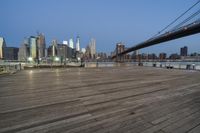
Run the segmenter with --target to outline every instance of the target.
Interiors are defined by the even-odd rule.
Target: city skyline
[[[67,40],[79,34],[81,38],[81,47],[87,47],[89,38],[96,38],[97,46],[97,51],[103,51],[108,53],[114,50],[116,43],[123,42],[128,47],[135,45],[149,38],[178,16],[196,1],[196,0],[182,2],[181,0],[167,1],[162,2],[158,0],[152,2],[144,0],[140,1],[132,1],[128,0],[124,2],[118,0],[102,1],[95,1],[89,0],[83,1],[79,0],[71,1],[73,0],[65,1],[61,0],[59,2],[52,0],[36,2],[31,0],[30,1],[22,0],[15,1],[3,0],[1,4],[5,5],[0,10],[2,13],[2,21],[0,27],[1,30],[0,35],[5,38],[7,45],[12,46],[19,47],[23,41],[23,38],[29,36],[33,35],[38,31],[44,33],[46,37],[47,47],[51,44],[52,39],[56,39],[60,42]],[[200,47],[197,47],[200,43],[199,35],[195,35],[189,37],[183,38],[143,49],[142,52],[147,53],[156,53],[158,54],[162,52],[171,53],[176,53],[180,47],[186,46],[191,50],[188,52],[200,52]]]

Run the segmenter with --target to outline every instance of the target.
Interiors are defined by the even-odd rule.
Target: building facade
[[[18,54],[19,48],[13,47],[4,47],[4,59],[7,60],[18,60]]]
[[[30,58],[30,49],[29,44],[23,43],[19,49],[18,56],[18,60],[21,61],[27,61],[28,59],[29,56]]]
[[[81,37],[77,36],[76,41],[76,51],[78,51],[79,53],[80,49],[80,38]]]
[[[184,46],[185,47],[180,48],[180,56],[187,56],[188,54],[188,47]]]
[[[45,37],[43,34],[38,34],[37,39],[37,44],[38,58],[40,59],[44,57],[45,57],[45,50],[46,46]]]
[[[4,48],[6,47],[6,43],[4,38],[2,37],[0,37],[0,59],[3,59],[4,57]]]
[[[93,37],[90,42],[90,45],[89,46],[91,51],[91,55],[94,59],[95,58],[96,52],[96,41]]]
[[[159,55],[159,59],[162,60],[166,60],[167,56],[167,54],[165,53],[160,53]]]
[[[29,39],[30,51],[30,56],[35,62],[38,58],[38,51],[37,48],[38,50],[37,45],[37,38],[33,36],[32,35]]]
[[[74,43],[72,38],[70,39],[69,40],[69,47],[73,49],[74,47]]]

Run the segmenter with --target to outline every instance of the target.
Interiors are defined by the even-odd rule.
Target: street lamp
[[[55,57],[55,61],[59,61],[60,60],[59,57]]]
[[[34,58],[30,57],[29,56],[28,61],[32,62],[34,60],[32,59]]]

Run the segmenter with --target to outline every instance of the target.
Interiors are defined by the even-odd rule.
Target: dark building
[[[18,56],[18,60],[21,61],[27,61],[28,59],[29,56],[30,58],[30,49],[29,44],[25,43],[24,44],[23,43],[19,49]]]
[[[173,60],[180,59],[180,56],[176,53],[172,54],[169,56],[169,59]]]
[[[143,54],[142,52],[141,57],[143,60],[148,60],[148,54],[144,53]]]
[[[7,60],[18,60],[18,56],[19,48],[13,47],[4,47],[4,59]]]
[[[38,34],[37,39],[37,45],[38,53],[38,57],[39,59],[45,57],[45,47],[46,49],[45,36],[42,34]]]
[[[180,48],[180,56],[187,56],[188,54],[188,47],[184,46],[185,47]]]
[[[167,58],[167,54],[165,53],[160,53],[159,56],[160,61],[161,60],[165,60]]]
[[[53,45],[49,46],[47,52],[48,50],[48,57],[58,57],[64,60],[67,58],[69,59],[77,57],[76,56],[76,50],[64,44],[55,44],[57,45]]]
[[[101,60],[106,60],[107,58],[107,54],[102,52],[98,53],[97,55],[100,61]]]
[[[47,50],[48,56],[48,57],[52,57],[57,55],[57,48],[55,47],[56,48],[52,48],[55,46],[52,45],[50,46],[49,46]],[[52,54],[54,53],[55,55]],[[53,51],[54,51],[55,52],[53,52]]]
[[[153,54],[148,54],[148,59],[151,60],[156,60],[158,58],[155,53],[151,53]]]

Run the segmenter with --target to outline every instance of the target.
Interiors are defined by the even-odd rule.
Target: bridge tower
[[[116,46],[116,51],[115,49],[117,57],[116,58],[116,62],[124,62],[125,58],[124,60],[125,56],[126,55],[120,55],[120,53],[122,53],[125,49],[125,45],[124,44],[120,42],[121,43],[117,43]]]

